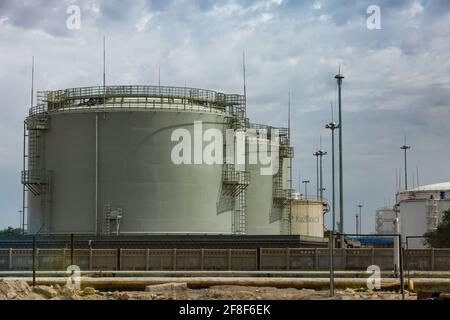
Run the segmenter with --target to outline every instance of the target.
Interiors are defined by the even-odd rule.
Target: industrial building
[[[442,183],[422,186],[397,193],[397,203],[394,208],[398,215],[399,219],[399,229],[404,241],[406,242],[406,237],[420,237],[408,239],[408,248],[421,248],[425,247],[423,236],[427,231],[435,230],[442,220],[442,213],[450,208],[450,182]]]
[[[27,234],[53,235],[68,234],[103,236],[132,236],[158,234],[287,235],[302,231],[291,223],[292,190],[290,176],[293,149],[290,145],[290,129],[251,124],[246,115],[246,96],[184,87],[142,86],[97,86],[38,92],[37,104],[31,108],[24,124],[24,169],[22,173],[22,183],[24,187],[24,210],[27,216]],[[279,170],[273,175],[261,175],[261,164],[245,164],[240,167],[226,159],[228,146],[224,146],[224,163],[175,164],[171,156],[174,145],[172,134],[177,129],[182,129],[195,139],[198,134],[194,125],[200,122],[204,130],[213,129],[225,135],[228,129],[244,133],[246,138],[246,160],[251,156],[252,137],[263,136],[270,151],[274,143],[277,147]],[[276,133],[280,139],[275,143],[272,138]]]

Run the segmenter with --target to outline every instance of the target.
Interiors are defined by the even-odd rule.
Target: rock
[[[152,285],[146,286],[145,289],[146,292],[158,293],[163,292],[176,292],[183,291],[187,290],[187,283],[165,283],[167,284]]]
[[[345,293],[354,295],[356,293],[355,290],[354,290],[350,288],[346,288],[345,291]]]
[[[20,299],[29,297],[32,293],[31,287],[25,281],[17,280],[0,280],[0,300],[11,299]]]
[[[118,300],[124,300],[122,301],[126,300],[129,300],[130,296],[125,292],[123,293],[119,293]]]
[[[62,287],[60,290],[60,295],[62,295],[65,299],[69,299],[70,300],[75,299],[77,295],[77,291],[74,289],[67,287]]]
[[[450,293],[440,293],[439,298],[439,300],[445,300],[450,301]]]
[[[6,294],[7,299],[11,300],[17,297],[17,293],[13,292],[8,292],[7,295]]]
[[[54,289],[50,287],[46,286],[36,286],[33,288],[33,292],[42,296],[48,299],[50,299],[56,297],[58,294],[58,292]]]
[[[83,289],[83,295],[92,295],[96,294],[96,290],[94,288],[90,287],[87,287]]]

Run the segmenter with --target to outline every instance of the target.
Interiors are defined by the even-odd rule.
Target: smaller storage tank
[[[314,200],[308,200],[298,199],[292,201],[292,234],[304,236],[313,237],[324,238],[324,203],[320,201]]]
[[[396,220],[397,214],[393,209],[394,208],[385,207],[381,208],[376,211],[375,220],[376,230],[377,234],[391,234],[396,233],[395,218]]]
[[[401,192],[397,194],[397,202],[395,209],[399,215],[400,231],[404,240],[408,236],[422,237],[428,231],[435,230],[442,220],[443,212],[450,208],[450,182],[423,186]],[[423,238],[409,239],[408,244],[408,248],[425,248],[425,242]]]

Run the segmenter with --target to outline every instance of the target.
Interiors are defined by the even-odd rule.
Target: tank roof
[[[104,86],[82,87],[51,91],[38,91],[38,104],[30,109],[30,115],[40,114],[50,112],[57,112],[75,110],[118,108],[129,108],[130,106],[142,108],[154,109],[162,107],[167,108],[167,106],[174,109],[188,109],[192,106],[200,107],[201,109],[218,110],[231,113],[245,112],[245,96],[238,94],[227,94],[210,90],[185,87],[153,86],[132,85],[120,85],[116,86]]]
[[[419,192],[424,191],[422,192],[437,191],[450,191],[450,182],[445,182],[441,183],[433,184],[422,186],[420,186],[416,188],[410,189],[406,191],[405,191],[401,193],[410,192]]]

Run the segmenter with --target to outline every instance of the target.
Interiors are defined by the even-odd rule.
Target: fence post
[[[33,236],[32,251],[32,273],[33,281],[32,279],[33,287],[36,285],[36,249],[36,236]]]
[[[286,250],[286,270],[290,270],[290,262],[291,254],[291,250],[292,249],[288,248]]]
[[[12,270],[13,265],[12,261],[13,257],[13,252],[12,250],[14,249],[10,248],[9,249],[9,270]]]
[[[257,261],[258,265],[257,266],[257,270],[260,271],[262,270],[262,249],[263,248],[259,247],[257,249]]]
[[[89,270],[93,270],[93,256],[92,247],[90,247],[89,250]]]
[[[63,248],[62,250],[63,254],[62,261],[62,269],[63,271],[67,269],[66,258],[66,248]]]
[[[343,271],[347,269],[347,248],[342,248],[342,268],[341,270]]]
[[[435,269],[435,252],[434,248],[431,248],[431,271],[434,271]]]
[[[175,249],[177,248],[173,249],[173,271],[176,271],[177,269],[177,249]]]
[[[314,260],[315,270],[318,271],[319,269],[319,263],[318,248],[315,248],[315,252],[314,255],[315,253]]]
[[[203,271],[204,267],[204,250],[202,247],[201,251],[201,255],[200,260],[201,258],[200,265],[201,271]]]
[[[121,270],[121,260],[122,252],[121,248],[118,248],[117,251],[117,257],[116,262],[117,260],[116,270],[119,271]]]
[[[74,265],[74,234],[72,233],[70,237],[70,243],[71,253],[70,257],[71,261],[71,265]]]
[[[231,250],[233,249],[228,249],[228,270],[231,271],[232,267],[232,252]]]
[[[39,248],[36,248],[36,269],[39,269],[39,253],[40,255],[39,251],[40,252]]]
[[[147,272],[149,269],[149,265],[150,255],[148,247],[146,250],[146,266],[145,268]]]

